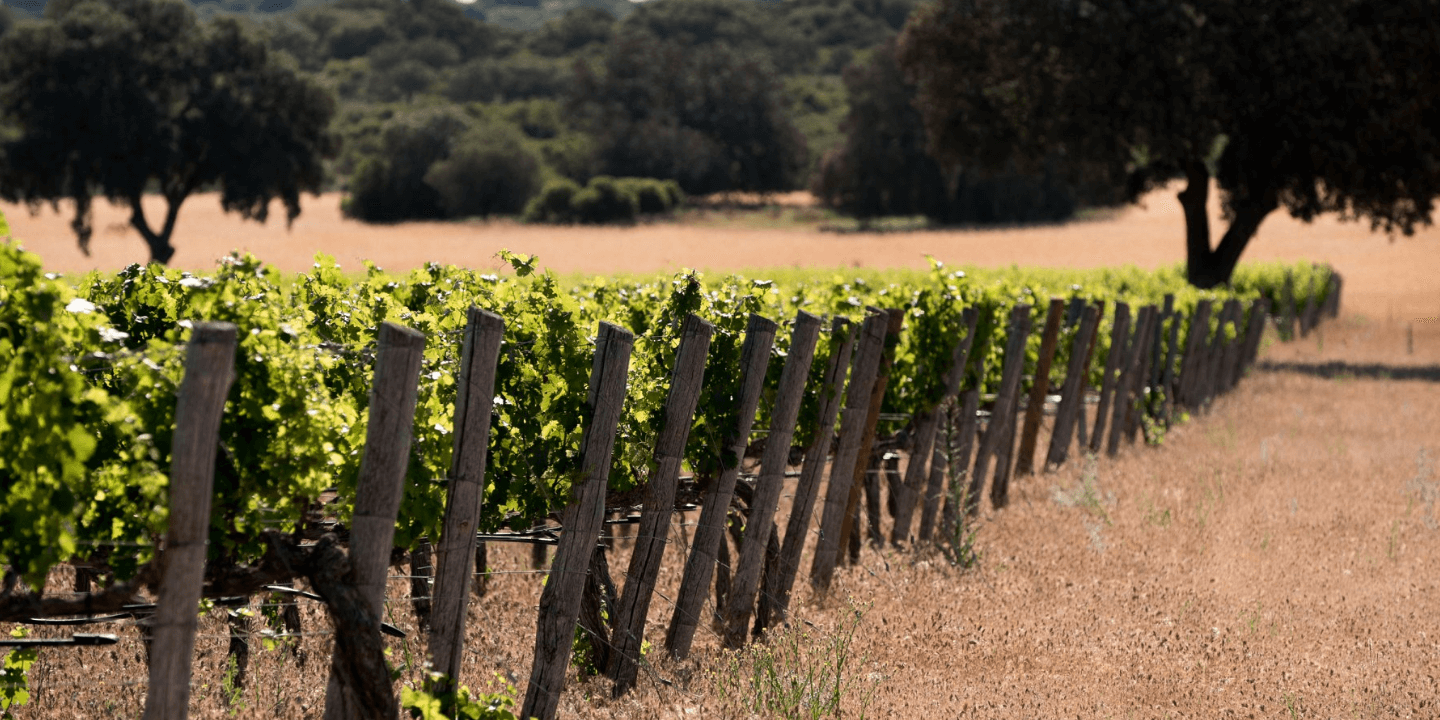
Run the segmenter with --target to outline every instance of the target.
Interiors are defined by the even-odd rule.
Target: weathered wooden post
[[[1112,457],[1117,454],[1120,440],[1125,431],[1126,421],[1132,402],[1133,390],[1138,374],[1139,360],[1145,340],[1143,332],[1149,318],[1151,306],[1143,306],[1136,314],[1134,331],[1128,341],[1122,337],[1121,344],[1124,349],[1118,375],[1114,386],[1112,416],[1110,421],[1108,442],[1106,447],[1107,455]]]
[[[1293,272],[1287,269],[1282,290],[1282,301],[1281,316],[1279,324],[1281,339],[1288,342],[1294,339],[1296,335],[1297,309],[1294,294],[1294,285]]]
[[[801,310],[796,317],[789,352],[784,365],[773,409],[759,476],[740,548],[740,555],[724,610],[725,623],[724,642],[727,647],[737,648],[743,645],[760,581],[763,560],[768,538],[773,528],[773,517],[782,492],[788,458],[800,407],[818,339],[821,319]]]
[[[848,503],[855,477],[855,464],[859,456],[869,409],[869,401],[883,355],[886,331],[889,321],[888,313],[872,313],[861,326],[841,418],[840,444],[833,461],[821,519],[820,530],[811,569],[811,583],[822,592],[828,590],[841,548],[840,529],[848,510]]]
[[[736,424],[726,439],[720,475],[703,496],[701,513],[685,568],[665,644],[666,650],[673,658],[682,659],[688,655],[714,573],[719,547],[723,543],[728,511],[764,384],[767,366],[777,326],[774,321],[752,314],[748,322],[740,358],[741,383]]]
[[[662,428],[654,452],[654,471],[642,491],[642,511],[625,583],[615,614],[613,625],[613,649],[607,674],[615,681],[614,694],[618,697],[634,686],[640,662],[644,628],[666,546],[681,467],[703,381],[706,357],[713,334],[713,325],[692,314],[685,321],[671,376]]]
[[[162,553],[164,568],[156,604],[148,688],[144,714],[145,720],[182,720],[187,717],[195,634],[198,623],[197,608],[202,590],[219,430],[224,406],[232,380],[238,332],[232,323],[195,322],[187,349],[186,369],[177,400],[169,488],[169,520]]]
[[[1169,316],[1169,330],[1167,336],[1163,370],[1161,376],[1161,388],[1163,393],[1160,406],[1160,418],[1166,427],[1170,427],[1172,410],[1176,401],[1177,386],[1175,372],[1176,356],[1178,352],[1178,340],[1182,314],[1172,311]]]
[[[1165,323],[1170,319],[1174,312],[1174,294],[1166,294],[1163,299],[1163,305],[1156,321],[1156,327],[1151,334],[1153,345],[1149,362],[1150,371],[1148,375],[1152,395],[1158,393],[1159,398],[1164,398],[1169,392],[1162,387],[1162,380],[1164,376],[1166,354],[1166,342]],[[1161,418],[1161,410],[1155,400],[1151,399],[1147,407],[1153,417]]]
[[[1197,395],[1199,390],[1198,375],[1202,366],[1201,354],[1209,335],[1209,322],[1212,309],[1212,301],[1203,300],[1197,303],[1189,328],[1186,340],[1184,353],[1181,359],[1181,369],[1177,391],[1176,403],[1193,408],[1198,405]]]
[[[973,308],[966,308],[962,313],[962,329],[965,335],[956,338],[948,367],[942,381],[942,394],[935,406],[923,412],[917,420],[916,438],[907,466],[901,494],[897,499],[897,509],[891,536],[891,543],[897,545],[908,541],[915,508],[922,495],[922,485],[934,484],[933,473],[927,472],[927,460],[931,457],[944,405],[955,396],[963,379],[967,361],[978,321],[978,312]],[[933,518],[939,499],[938,495],[932,498],[929,493],[923,493],[925,505]],[[943,484],[943,473],[938,481]]]
[[[462,345],[453,424],[453,450],[444,521],[438,545],[429,652],[434,671],[445,676],[443,692],[453,691],[460,673],[464,645],[466,614],[473,575],[471,571],[478,547],[477,530],[482,507],[497,365],[504,332],[504,320],[497,315],[472,306],[469,310]]]
[[[1057,345],[1061,317],[1065,304],[1064,300],[1055,298],[1050,301],[1046,323],[1043,330],[1040,351],[1022,429],[1016,467],[1016,475],[1030,475],[1034,473],[1034,453],[1045,402],[1049,389],[1049,376]]]
[[[385,321],[379,330],[365,447],[362,456],[351,523],[349,557],[357,593],[377,619],[383,618],[385,591],[393,545],[393,536],[409,459],[425,336],[414,330]],[[347,666],[357,660],[338,648],[332,656],[331,673],[326,695],[325,720],[346,720],[372,716],[376,704],[364,696],[383,692],[387,710],[382,717],[398,717],[398,706],[389,687],[377,688],[351,685],[363,679]],[[378,624],[374,640],[378,645]]]
[[[1123,418],[1124,436],[1127,444],[1133,444],[1147,408],[1147,379],[1150,375],[1151,355],[1155,330],[1159,317],[1159,308],[1152,305],[1142,308],[1141,317],[1136,329],[1134,360],[1131,366],[1133,377],[1129,379],[1125,386],[1126,400]]]
[[[858,514],[858,503],[862,486],[869,468],[870,458],[893,357],[894,349],[903,325],[904,311],[900,309],[875,309],[887,318],[884,348],[871,391],[862,441],[854,470],[855,476],[851,486],[845,519],[841,526],[839,539],[842,547],[846,545],[852,531],[858,532],[858,525],[852,521]],[[853,555],[858,556],[858,543],[852,545]]]
[[[937,432],[932,432],[931,447],[939,448],[938,429],[942,414],[950,412],[948,405],[954,399],[965,376],[965,371],[972,348],[978,324],[978,311],[974,308],[966,308],[962,313],[962,323],[965,334],[957,345],[946,380],[945,391],[940,404],[932,411]],[[946,468],[943,464],[936,464],[934,458],[945,458],[949,453],[932,452],[931,466],[923,503],[919,533],[919,540],[928,541],[932,534],[936,515],[943,499]],[[905,521],[908,533],[908,515]]]
[[[1067,459],[1078,417],[1084,412],[1085,379],[1098,333],[1101,310],[1100,306],[1089,306],[1085,310],[1081,320],[1081,324],[1073,342],[1065,380],[1062,385],[1060,405],[1057,412],[1049,450],[1046,461],[1047,467],[1060,467]]]
[[[1263,297],[1252,302],[1244,343],[1241,350],[1241,374],[1255,362],[1258,352],[1269,310],[1269,301]]]
[[[1090,440],[1090,452],[1097,453],[1101,450],[1108,415],[1111,411],[1111,405],[1117,382],[1117,374],[1123,365],[1127,349],[1127,342],[1130,319],[1130,309],[1127,303],[1117,302],[1108,358],[1104,370],[1100,392],[1100,398],[1092,434]]]
[[[979,398],[979,391],[977,386],[961,394],[956,434],[948,448],[948,467],[951,483],[943,505],[941,521],[941,533],[945,539],[953,538],[961,519],[964,508],[968,505],[967,494],[972,494],[966,470],[970,467],[971,454],[975,444]],[[977,360],[977,364],[983,367],[983,360]]]
[[[990,496],[993,508],[1003,508],[1008,503],[1008,448],[1012,447],[1015,421],[1014,413],[1018,400],[1021,379],[1026,359],[1026,348],[1031,322],[1031,306],[1023,303],[1015,306],[1011,312],[1000,387],[980,451],[977,455],[974,476],[982,479],[988,468],[988,462],[993,455],[997,460],[997,472],[992,480]],[[978,511],[978,498],[974,498],[970,509],[971,515]]]
[[[588,570],[602,526],[606,493],[616,429],[626,395],[626,380],[634,338],[629,331],[604,321],[600,323],[587,403],[591,415],[582,440],[581,475],[574,493],[574,501],[562,512],[562,530],[551,569],[540,598],[534,658],[520,717],[552,720],[556,714],[567,671]]]
[[[774,566],[774,579],[766,578],[765,587],[774,589],[766,599],[770,617],[763,618],[765,625],[772,626],[786,617],[791,591],[798,572],[800,558],[833,439],[845,381],[857,335],[844,318],[834,318],[831,328],[832,337],[842,337],[841,343],[829,360],[820,392],[817,426],[812,443],[807,450],[793,500],[778,561]]]

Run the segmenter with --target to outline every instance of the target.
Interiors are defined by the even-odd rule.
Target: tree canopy
[[[1199,287],[1226,283],[1247,244],[1269,212],[1282,208],[1303,221],[1328,212],[1371,222],[1373,228],[1410,233],[1417,224],[1428,224],[1440,185],[1440,65],[1440,4],[1432,0],[1316,0],[1312,2],[1201,0],[1179,3],[1157,0],[941,0],[913,17],[902,38],[899,61],[918,86],[917,102],[933,149],[945,163],[993,170],[1014,159],[1034,165],[1058,156],[1068,171],[1125,190],[1130,200],[1178,178],[1187,182],[1179,197],[1185,210],[1188,278]],[[1228,227],[1214,249],[1205,208],[1212,177],[1220,189]]]
[[[152,261],[167,262],[175,251],[170,241],[181,204],[191,194],[204,188],[218,188],[224,209],[264,222],[271,199],[280,198],[291,221],[300,213],[299,196],[302,191],[319,192],[323,177],[322,158],[333,151],[327,129],[334,110],[332,98],[322,89],[269,60],[265,44],[248,36],[234,20],[220,19],[202,26],[185,4],[171,0],[51,0],[45,22],[18,26],[0,40],[0,107],[19,135],[0,146],[0,197],[32,206],[69,199],[76,201],[75,229],[81,249],[89,252],[91,199],[98,195],[131,209],[131,223],[149,245]],[[167,212],[156,228],[145,215],[141,196],[157,188],[167,202]]]

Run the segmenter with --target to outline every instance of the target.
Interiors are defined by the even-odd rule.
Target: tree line
[[[1062,220],[1081,207],[1125,202],[1181,179],[1191,282],[1207,287],[1224,282],[1266,215],[1282,207],[1304,220],[1329,211],[1403,233],[1428,222],[1440,187],[1436,147],[1438,11],[1433,0],[1385,5],[1349,0],[1304,4],[1104,0],[1057,4],[1046,0],[940,0],[918,8],[914,0],[652,0],[618,17],[599,7],[578,7],[529,31],[488,23],[452,0],[343,0],[314,4],[260,22],[224,16],[203,23],[179,0],[53,0],[43,21],[0,19],[0,196],[33,204],[74,198],[76,236],[87,246],[89,204],[96,195],[132,208],[132,222],[162,262],[173,252],[169,236],[181,203],[199,189],[219,190],[226,208],[263,221],[270,198],[281,198],[293,219],[301,191],[346,190],[346,213],[370,221],[522,214],[540,221],[627,220],[686,194],[812,188],[826,205],[852,216],[921,215],[943,224]],[[1229,226],[1213,248],[1205,208],[1212,179],[1219,184]],[[147,191],[165,195],[165,217],[146,218],[138,198]]]

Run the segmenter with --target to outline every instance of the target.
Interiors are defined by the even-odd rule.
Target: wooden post
[[[1294,287],[1293,272],[1287,270],[1282,291],[1282,303],[1280,323],[1281,340],[1289,342],[1295,338],[1297,317]]]
[[[938,430],[942,413],[952,412],[947,407],[956,395],[963,380],[978,324],[978,311],[974,308],[966,308],[962,313],[961,321],[966,335],[956,344],[950,368],[947,373],[944,392],[941,402],[932,412],[937,431],[932,434],[930,446],[935,449],[939,447]],[[935,518],[944,496],[945,467],[934,463],[934,457],[944,457],[948,453],[931,452],[932,461],[923,502],[919,534],[919,540],[926,541],[932,536]],[[912,497],[912,505],[905,518],[906,535],[914,502]],[[897,518],[897,528],[901,521]]]
[[[674,612],[667,633],[665,646],[668,653],[678,660],[688,656],[715,568],[719,545],[723,542],[727,515],[765,380],[767,366],[777,326],[774,321],[752,314],[748,322],[740,360],[741,383],[736,424],[727,437],[719,478],[703,495],[701,512],[690,553],[686,562]]]
[[[574,500],[562,513],[562,530],[551,569],[540,598],[533,663],[520,717],[553,720],[565,681],[588,570],[602,526],[606,494],[616,429],[626,395],[626,379],[634,338],[629,331],[604,321],[600,323],[587,403],[591,416],[582,438],[581,475],[573,492]]]
[[[1198,301],[1187,335],[1184,354],[1181,358],[1181,367],[1178,387],[1176,393],[1176,403],[1193,408],[1198,405],[1197,395],[1198,389],[1197,375],[1201,366],[1201,354],[1209,335],[1209,321],[1212,310],[1212,302],[1208,300]]]
[[[1269,309],[1269,301],[1264,298],[1259,298],[1252,303],[1244,344],[1241,350],[1241,374],[1255,362]]]
[[[1031,305],[1017,304],[1011,311],[1000,387],[982,445],[976,457],[974,476],[982,481],[992,456],[997,459],[997,473],[993,479],[990,493],[992,504],[996,509],[1003,508],[1008,501],[1008,478],[1005,473],[1007,460],[1000,453],[1010,454],[1008,449],[1002,451],[1002,447],[1013,442],[1014,413],[1026,357],[1026,343],[1029,334]],[[971,513],[978,511],[978,504],[972,504]],[[978,498],[971,502],[978,503]]]
[[[1125,419],[1125,439],[1128,444],[1134,444],[1144,416],[1148,413],[1148,380],[1153,357],[1152,352],[1160,317],[1160,309],[1152,305],[1145,308],[1145,317],[1137,331],[1137,341],[1141,343],[1136,354],[1135,375],[1128,387],[1128,393],[1131,399],[1127,404]]]
[[[376,618],[383,618],[385,590],[393,544],[393,536],[409,459],[425,336],[416,330],[385,322],[379,329],[365,448],[362,456],[351,523],[349,554],[356,590]],[[354,660],[338,652],[332,655],[331,671],[326,696],[325,720],[347,720],[369,716],[375,710],[362,701],[362,693],[374,693],[375,688],[359,689],[347,685],[347,680],[356,679],[341,666]],[[383,692],[389,699],[386,717],[397,717],[398,707],[388,686]]]
[[[1067,460],[1077,419],[1084,412],[1085,380],[1098,331],[1101,307],[1091,306],[1085,309],[1079,330],[1074,339],[1064,382],[1062,386],[1060,405],[1057,412],[1049,450],[1046,461],[1047,467],[1059,467]]]
[[[1233,299],[1226,302],[1229,317],[1228,322],[1232,325],[1235,337],[1226,339],[1223,345],[1222,354],[1218,373],[1217,394],[1227,392],[1233,387],[1238,368],[1237,368],[1240,346],[1244,339],[1243,326],[1243,309],[1239,301]]]
[[[957,431],[948,448],[948,472],[950,476],[950,486],[942,510],[941,524],[942,539],[952,538],[962,515],[968,505],[969,484],[967,471],[970,466],[972,451],[975,445],[979,397],[978,386],[961,394],[956,426]],[[982,366],[984,361],[978,361]]]
[[[811,572],[811,583],[822,592],[828,590],[841,547],[840,528],[849,510],[848,503],[855,476],[854,467],[859,457],[867,420],[871,392],[875,383],[884,349],[886,330],[889,322],[888,313],[874,313],[867,317],[860,329],[849,384],[846,389],[845,406],[841,414],[840,445],[833,460]],[[787,546],[791,539],[787,532]]]
[[[933,537],[935,525],[945,496],[945,483],[947,471],[947,451],[937,436],[937,441],[933,444],[928,473],[928,478],[921,515],[916,537],[917,542],[929,542]],[[948,406],[940,410],[949,410]]]
[[[197,609],[202,589],[219,430],[224,406],[232,380],[238,332],[232,323],[195,322],[187,349],[186,368],[177,399],[169,488],[169,519],[162,555],[164,565],[152,628],[153,636],[148,688],[144,714],[145,720],[182,720],[187,717],[195,634],[198,623]]]
[[[1312,287],[1308,290],[1301,321],[1301,334],[1302,338],[1307,337],[1310,332],[1318,325],[1319,317],[1319,309],[1316,302],[1315,295],[1316,291],[1313,287],[1313,282]]]
[[[1124,433],[1128,414],[1131,407],[1134,386],[1138,375],[1139,360],[1144,342],[1143,331],[1149,319],[1150,305],[1139,309],[1136,315],[1134,331],[1128,341],[1122,337],[1121,344],[1124,350],[1118,376],[1114,386],[1112,413],[1109,429],[1109,437],[1106,449],[1107,455],[1112,457],[1117,454],[1120,440]]]
[[[706,358],[713,334],[713,324],[689,314],[685,321],[670,380],[662,429],[653,454],[654,471],[642,491],[642,511],[624,587],[613,621],[613,650],[607,674],[615,681],[614,694],[617,698],[635,685],[640,661],[644,628],[666,546],[681,467],[699,396],[702,389]]]
[[[858,525],[851,520],[858,516],[858,501],[870,462],[870,458],[884,396],[888,383],[889,373],[897,340],[903,324],[904,311],[900,309],[878,310],[887,318],[886,335],[882,355],[871,391],[862,442],[854,470],[855,477],[851,485],[845,518],[840,530],[841,547],[845,546],[852,530],[858,533]],[[857,546],[853,555],[858,556]]]
[[[1160,419],[1168,429],[1171,422],[1171,413],[1175,403],[1175,396],[1177,389],[1175,374],[1176,356],[1178,352],[1178,339],[1181,320],[1181,314],[1172,311],[1168,317],[1170,323],[1167,338],[1163,369],[1161,375],[1160,385],[1163,394],[1161,399],[1160,412]]]
[[[767,540],[773,526],[773,517],[782,492],[789,453],[810,367],[813,361],[821,321],[818,317],[800,310],[796,317],[789,352],[785,362],[771,416],[770,432],[767,437],[759,475],[740,547],[740,558],[731,582],[731,591],[724,610],[725,622],[724,642],[727,647],[737,648],[743,645],[759,585]]]
[[[1335,272],[1332,267],[1329,282],[1330,291],[1325,303],[1326,315],[1332,318],[1338,317],[1340,308],[1341,294],[1343,279],[1339,273]]]
[[[1218,389],[1220,370],[1224,355],[1224,348],[1226,341],[1225,326],[1230,323],[1233,312],[1238,306],[1238,302],[1233,300],[1227,300],[1222,307],[1216,332],[1211,341],[1205,356],[1205,363],[1201,373],[1202,389],[1202,402],[1207,408],[1217,393]]]
[[[1163,301],[1163,305],[1152,333],[1152,345],[1150,360],[1149,384],[1152,394],[1158,393],[1162,399],[1166,394],[1161,385],[1164,375],[1166,355],[1166,343],[1165,322],[1170,319],[1174,312],[1174,294],[1165,294]],[[1153,417],[1160,418],[1160,409],[1152,399],[1146,406]]]
[[[769,599],[771,616],[764,621],[768,627],[784,620],[788,612],[788,605],[820,484],[835,434],[835,426],[841,403],[841,395],[856,338],[848,320],[837,317],[832,322],[831,335],[844,337],[837,350],[829,360],[820,392],[816,432],[806,454],[794,496],[778,561],[774,566],[775,580],[766,579],[765,586],[777,589]]]
[[[453,451],[442,532],[438,543],[431,633],[428,648],[433,670],[446,676],[442,690],[452,690],[459,676],[463,655],[468,598],[473,576],[471,571],[478,550],[477,529],[482,507],[497,365],[504,332],[504,322],[499,316],[472,306],[469,310],[462,345],[453,424]]]
[[[1130,318],[1130,309],[1127,303],[1117,302],[1111,337],[1110,350],[1102,378],[1102,385],[1100,389],[1100,400],[1090,441],[1090,451],[1097,454],[1100,450],[1104,437],[1104,432],[1117,381],[1116,375],[1123,365],[1127,346],[1127,341]]]
[[[933,473],[927,472],[927,461],[932,454],[944,406],[955,396],[964,377],[967,362],[978,322],[978,311],[967,307],[962,313],[963,336],[957,337],[951,351],[951,358],[942,382],[942,395],[936,406],[923,412],[917,420],[916,439],[908,460],[902,489],[896,502],[897,508],[891,536],[891,543],[897,545],[908,541],[915,508],[923,493],[926,510],[921,513],[929,512],[932,519],[940,498],[929,492],[922,493],[922,486],[934,486]],[[939,481],[943,484],[943,472]]]
[[[1064,300],[1055,297],[1050,302],[1034,378],[1026,407],[1026,412],[1020,440],[1016,470],[1016,475],[1030,475],[1034,473],[1033,463],[1036,443],[1043,413],[1043,409],[1049,389],[1049,376],[1056,349],[1061,317],[1065,304]]]

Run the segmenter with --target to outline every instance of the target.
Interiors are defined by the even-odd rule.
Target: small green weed
[[[28,673],[38,657],[38,650],[34,648],[17,648],[6,653],[0,661],[0,719],[11,720],[15,717],[13,713],[14,708],[28,704],[30,698]],[[12,638],[25,638],[29,633],[23,628],[17,627],[10,632]]]
[[[764,641],[730,654],[722,669],[715,673],[716,687],[722,699],[738,703],[747,713],[788,719],[840,717],[843,703],[846,716],[863,718],[875,694],[879,678],[872,674],[863,678],[856,673],[856,666],[864,666],[866,657],[854,657],[853,638],[869,606],[859,607],[851,600],[834,627],[827,632],[815,632],[795,626],[770,632]]]
[[[422,720],[516,720],[515,699],[517,692],[516,687],[497,673],[492,684],[500,687],[493,692],[472,695],[471,689],[461,684],[454,692],[446,689],[452,686],[447,677],[440,673],[431,673],[419,688],[408,686],[401,689],[401,708],[407,711],[411,718]]]
[[[1098,484],[1098,458],[1093,454],[1087,454],[1084,468],[1077,483],[1068,489],[1056,487],[1052,490],[1052,497],[1058,504],[1068,507],[1079,507],[1102,521],[1107,526],[1113,525],[1105,507],[1113,502],[1113,497],[1108,494],[1102,494]]]

